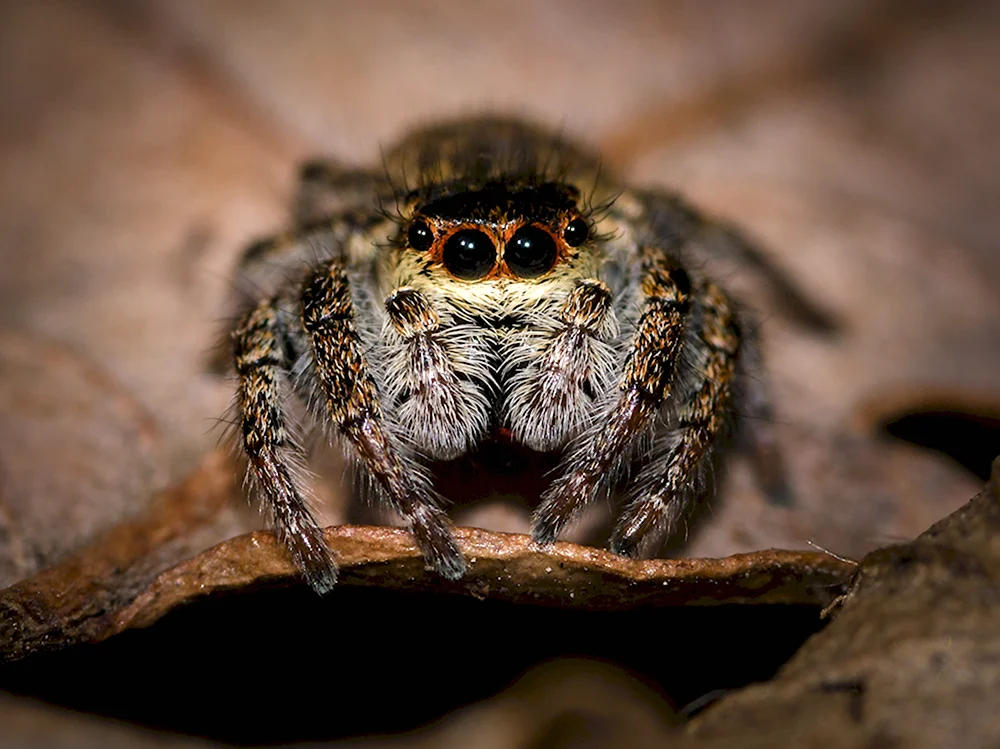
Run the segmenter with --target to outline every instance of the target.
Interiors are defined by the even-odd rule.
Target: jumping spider
[[[756,353],[747,325],[725,291],[687,264],[691,248],[741,258],[793,298],[791,287],[738,233],[706,220],[671,193],[623,189],[599,170],[597,160],[554,134],[517,121],[488,118],[450,123],[415,132],[386,154],[383,171],[347,170],[325,161],[303,167],[297,230],[251,246],[242,259],[237,286],[259,296],[233,333],[239,433],[252,480],[272,517],[274,527],[312,587],[322,592],[334,586],[338,565],[306,503],[296,469],[303,453],[285,408],[285,390],[297,395],[353,461],[357,480],[406,521],[427,563],[446,579],[459,579],[467,569],[427,466],[468,454],[488,442],[504,439],[535,451],[559,453],[562,463],[533,513],[533,538],[549,545],[584,506],[603,494],[615,496],[620,506],[610,548],[621,555],[636,556],[644,540],[673,530],[704,489],[704,480],[738,414],[752,424],[767,489],[780,498],[784,486],[767,436],[769,405],[758,379],[740,376],[755,367]]]

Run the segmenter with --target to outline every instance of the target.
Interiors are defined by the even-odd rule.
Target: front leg
[[[657,415],[669,397],[685,335],[691,296],[690,281],[685,271],[665,253],[654,249],[644,249],[641,254],[643,259],[642,291],[644,302],[618,389],[617,398],[607,413],[580,437],[565,462],[565,471],[547,490],[534,516],[533,535],[538,543],[552,543],[571,519],[594,498],[600,488],[609,486],[643,441],[651,437]]]
[[[742,336],[730,303],[722,291],[712,283],[703,283],[694,294],[700,324],[687,341],[688,360],[693,364],[686,387],[674,390],[679,399],[667,429],[654,442],[645,466],[634,480],[611,540],[612,551],[627,556],[637,556],[644,539],[654,536],[663,528],[671,532],[700,494],[709,460],[721,434],[731,426],[732,391]]]
[[[446,515],[436,504],[427,478],[413,461],[404,459],[400,445],[387,427],[356,327],[350,286],[342,263],[334,259],[311,274],[306,281],[302,298],[302,320],[311,342],[314,369],[325,397],[325,410],[329,419],[353,451],[363,472],[370,478],[379,496],[407,522],[425,559],[442,577],[458,580],[466,571],[466,563],[451,533]]]
[[[294,351],[301,348],[299,320],[284,309],[278,298],[261,303],[248,313],[233,335],[236,371],[238,378],[236,405],[239,411],[242,444],[249,463],[248,477],[259,491],[272,520],[276,533],[289,550],[297,567],[303,572],[310,585],[319,593],[328,592],[337,580],[337,567],[330,550],[294,478],[301,460],[301,450],[293,438],[283,413],[283,383],[294,363]]]

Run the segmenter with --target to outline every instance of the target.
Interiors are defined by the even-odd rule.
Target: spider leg
[[[447,517],[435,502],[427,479],[413,462],[405,458],[386,424],[355,324],[351,290],[343,264],[337,259],[324,264],[306,279],[302,297],[302,320],[311,342],[314,368],[325,398],[325,408],[329,419],[352,448],[360,464],[384,499],[407,522],[425,559],[443,577],[456,580],[465,573],[466,563],[451,533]]]
[[[812,302],[784,270],[773,264],[758,244],[731,223],[701,220],[701,242],[706,249],[717,256],[732,259],[763,278],[770,288],[776,305],[788,318],[814,333],[826,335],[834,333],[839,325],[832,315]]]
[[[630,497],[612,535],[611,547],[617,554],[636,556],[643,539],[653,532],[664,527],[672,528],[699,494],[702,485],[701,478],[718,436],[728,426],[733,382],[741,343],[741,334],[733,311],[724,293],[712,283],[704,283],[695,291],[695,303],[701,312],[694,359],[696,363],[694,379],[677,410],[670,430],[654,449],[652,459],[633,483]]]
[[[241,416],[240,427],[243,446],[249,461],[249,475],[259,490],[272,517],[276,533],[289,550],[297,567],[302,570],[309,584],[320,593],[328,592],[337,580],[337,567],[331,552],[294,479],[295,469],[301,457],[301,451],[291,435],[282,412],[282,378],[288,374],[292,363],[288,354],[294,347],[292,328],[294,318],[280,308],[278,299],[271,299],[262,303],[248,313],[233,335],[235,366],[238,378],[237,403]]]
[[[302,165],[299,174],[299,188],[294,207],[295,221],[300,225],[309,225],[348,209],[355,209],[371,213],[380,199],[388,203],[392,201],[383,175],[371,171],[347,167],[329,158],[311,160]]]
[[[565,526],[596,494],[599,489],[608,486],[637,448],[650,436],[660,409],[671,395],[671,388],[685,336],[691,293],[689,276],[670,256],[659,250],[644,248],[640,254],[643,264],[642,289],[643,305],[618,387],[618,394],[608,411],[576,441],[566,460],[566,468],[545,493],[533,519],[533,536],[537,542],[544,544],[553,542]]]
[[[685,251],[696,258],[711,259],[733,264],[742,272],[749,272],[764,282],[778,308],[792,320],[819,334],[831,334],[837,330],[837,321],[827,312],[809,300],[786,272],[772,262],[758,244],[732,224],[706,217],[677,195],[664,190],[639,190],[627,192],[611,208],[610,213],[622,234],[629,234],[628,226],[642,227],[635,239],[636,244],[656,243],[660,237],[684,237]]]
[[[302,277],[303,272],[332,257],[355,261],[367,259],[373,249],[391,231],[392,221],[371,211],[344,209],[334,214],[327,214],[310,223],[304,223],[286,232],[259,240],[249,245],[240,258],[235,277],[235,288],[241,300],[256,299],[276,293],[291,281]]]
[[[753,331],[744,328],[739,357],[741,361],[741,374],[739,392],[733,396],[740,406],[741,423],[738,432],[739,446],[749,458],[758,485],[772,505],[788,507],[794,505],[794,495],[787,479],[785,464],[775,431],[775,416],[769,390],[761,375],[763,370],[757,338]]]

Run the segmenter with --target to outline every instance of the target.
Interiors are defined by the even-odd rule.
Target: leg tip
[[[338,572],[335,566],[320,571],[314,570],[306,571],[304,575],[306,580],[309,585],[318,595],[322,596],[327,594],[333,590],[336,585],[338,578]]]
[[[534,543],[543,548],[547,548],[553,545],[557,539],[557,535],[555,531],[551,529],[538,528],[540,529],[533,529],[531,535]]]
[[[531,535],[537,544],[544,547],[554,543],[562,532],[593,497],[596,486],[590,474],[577,472],[559,479],[547,490],[533,515]]]
[[[636,559],[639,555],[639,545],[635,539],[620,537],[616,537],[611,539],[610,550],[617,555],[631,559]]]
[[[315,527],[314,532],[304,533],[297,537],[291,537],[289,545],[295,565],[301,572],[308,585],[321,596],[330,592],[337,584],[339,569],[332,552],[322,535],[322,531]]]
[[[428,565],[443,578],[450,580],[457,580],[463,577],[467,570],[467,563],[451,531],[444,514],[428,506],[413,518],[410,529],[416,543]]]
[[[794,495],[789,485],[783,481],[779,483],[765,488],[765,492],[767,500],[773,506],[789,508],[795,505]]]
[[[435,571],[442,577],[451,581],[457,581],[464,577],[468,569],[467,561],[459,551],[456,556],[442,559],[437,562],[434,566]]]
[[[541,506],[536,512],[532,522],[531,535],[535,543],[543,547],[551,546],[557,539],[562,528],[563,524],[558,516],[550,511],[546,511],[545,506]]]

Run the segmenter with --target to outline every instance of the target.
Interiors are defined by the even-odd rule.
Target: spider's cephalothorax
[[[406,520],[427,562],[446,578],[460,578],[466,567],[427,471],[430,464],[463,456],[500,435],[531,450],[561,454],[560,468],[537,504],[532,532],[539,543],[550,543],[582,508],[603,492],[615,495],[619,509],[610,547],[619,554],[637,554],[644,539],[672,529],[704,488],[702,479],[737,411],[766,426],[768,405],[759,388],[745,392],[738,375],[755,354],[734,304],[714,282],[684,267],[690,249],[699,243],[763,267],[758,254],[735,233],[706,221],[673,195],[655,191],[626,191],[599,173],[595,160],[551,133],[509,119],[475,119],[417,131],[388,154],[383,172],[348,170],[323,161],[304,167],[296,231],[251,246],[240,265],[240,287],[259,299],[233,333],[240,432],[251,475],[283,541],[315,589],[326,590],[336,581],[336,562],[303,498],[295,467],[301,452],[283,408],[285,388],[299,396],[355,463],[357,480]],[[781,483],[772,470],[772,490]]]

